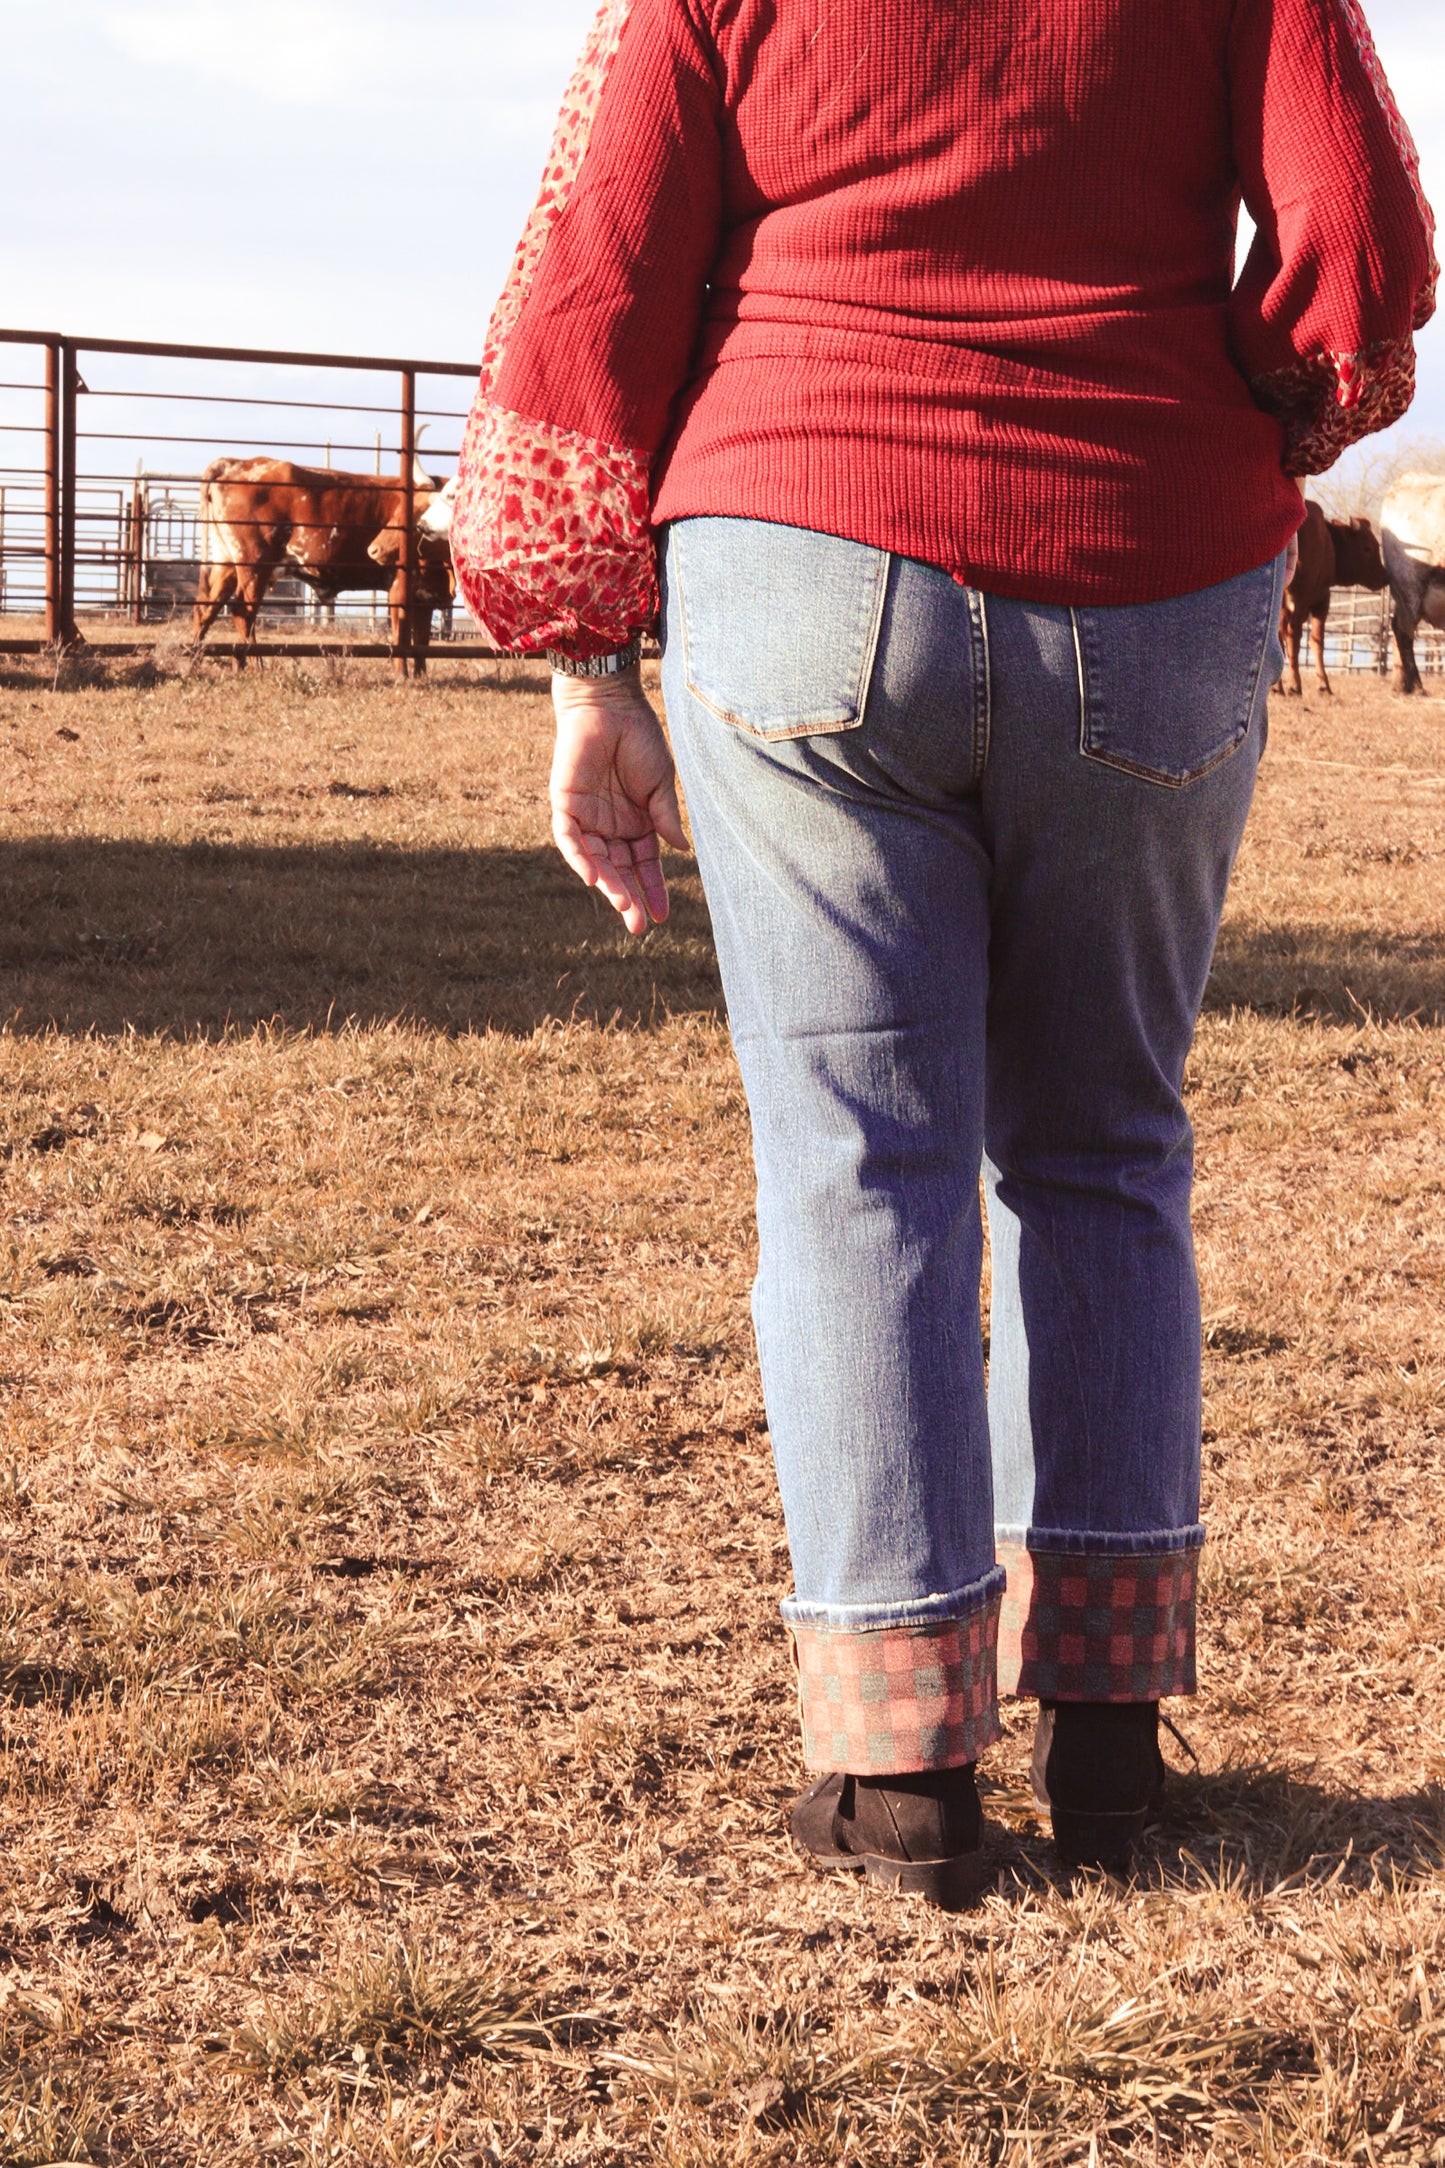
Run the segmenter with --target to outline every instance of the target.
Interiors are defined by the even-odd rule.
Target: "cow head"
[[[442,539],[449,537],[460,480],[459,475],[453,475],[432,497],[420,516],[419,525],[423,534]]]
[[[1358,586],[1377,591],[1387,586],[1388,578],[1379,541],[1369,519],[1361,515],[1349,520],[1330,523],[1336,562],[1335,580],[1338,584]]]
[[[432,477],[423,477],[417,473],[414,524],[421,558],[439,563],[449,562],[449,537],[452,507],[458,484],[455,476],[443,486]],[[392,523],[368,547],[367,554],[377,565],[398,566],[403,554],[401,530]]]

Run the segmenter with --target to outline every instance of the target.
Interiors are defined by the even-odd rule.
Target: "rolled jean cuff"
[[[1039,1529],[998,1531],[997,1553],[1008,1580],[1001,1616],[998,1665],[1000,1693],[1053,1701],[1142,1702],[1195,1693],[1197,1559],[1206,1531],[1196,1527],[1136,1534],[1087,1534]]]
[[[973,1761],[999,1737],[995,1657],[1005,1576],[997,1567],[980,1581],[951,1595],[896,1605],[828,1606],[789,1600],[781,1607],[794,1646],[806,1768],[878,1776],[962,1766]]]

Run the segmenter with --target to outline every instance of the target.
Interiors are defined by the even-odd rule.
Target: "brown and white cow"
[[[1400,664],[1397,690],[1408,695],[1425,692],[1414,653],[1414,639],[1421,622],[1445,631],[1445,475],[1406,474],[1389,489],[1381,513],[1382,540],[1393,603],[1393,624]]]
[[[450,535],[456,500],[460,485],[460,475],[453,475],[430,499],[419,520],[420,533],[435,540],[446,540]]]
[[[1302,695],[1299,655],[1304,624],[1312,622],[1318,690],[1329,695],[1332,691],[1325,666],[1324,635],[1334,585],[1359,586],[1379,592],[1389,583],[1379,542],[1368,519],[1361,516],[1347,522],[1328,520],[1318,502],[1306,500],[1306,518],[1298,534],[1299,560],[1284,597],[1279,634],[1287,656],[1287,671],[1280,688],[1287,695]]]
[[[441,486],[418,471],[418,484],[413,503],[417,542],[418,597],[425,611],[419,610],[414,638],[420,671],[429,637],[432,608],[440,609],[450,618],[457,590],[450,545],[451,510],[460,479],[454,476]],[[368,547],[368,555],[380,573],[394,583],[400,571],[404,552],[404,532],[401,520],[388,525]],[[398,615],[393,608],[394,639]]]
[[[205,470],[200,493],[202,561],[195,615],[195,638],[201,642],[223,608],[229,607],[236,630],[248,647],[254,644],[256,620],[272,580],[283,570],[298,577],[325,601],[354,590],[388,592],[393,644],[399,644],[402,628],[402,567],[407,495],[400,479],[305,467],[282,459],[219,459]],[[416,670],[424,671],[434,609],[449,610],[456,590],[446,541],[420,533],[422,516],[438,494],[438,485],[417,469],[411,512],[418,529],[418,572],[412,596],[412,643]]]

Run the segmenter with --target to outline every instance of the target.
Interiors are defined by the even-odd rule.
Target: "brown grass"
[[[0,695],[8,814],[0,861],[3,1038],[0,1521],[0,2162],[473,2163],[1416,2162],[1445,2159],[1445,1564],[1445,1246],[1440,1163],[1445,986],[1445,704],[1403,704],[1372,682],[1275,708],[1273,741],[1193,1067],[1208,1345],[1205,1693],[1181,1715],[1197,1755],[1136,1887],[1062,1883],[1026,1796],[1027,1711],[987,1767],[998,1894],[957,1920],[809,1874],[788,1850],[780,1812],[799,1775],[777,1604],[787,1571],[746,1322],[751,1233],[746,1133],[694,873],[680,869],[674,923],[634,946],[552,860],[543,837],[546,703],[524,675],[440,670],[426,688],[292,660],[240,681],[125,671],[63,696],[17,666]]]

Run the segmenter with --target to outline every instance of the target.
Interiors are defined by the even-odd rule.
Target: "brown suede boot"
[[[835,1772],[820,1778],[792,1804],[789,1823],[796,1844],[811,1860],[823,1866],[862,1872],[874,1882],[893,1890],[916,1893],[944,1910],[957,1910],[976,1900],[983,1884],[982,1813],[975,1782],[976,1763],[960,1768],[872,1777]]]
[[[1159,1703],[1125,1704],[1062,1702],[1041,1704],[1035,1738],[1032,1775],[1036,1804],[1050,1815],[1056,1847],[1065,1864],[1074,1867],[1098,1867],[1124,1877],[1132,1870],[1135,1844],[1161,1806],[1166,1768],[1158,1743]]]

